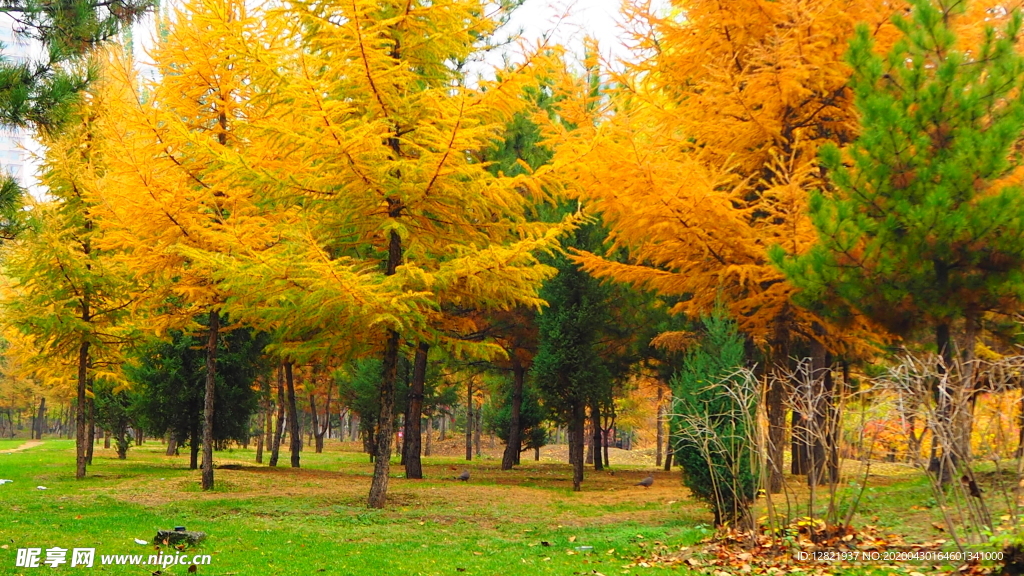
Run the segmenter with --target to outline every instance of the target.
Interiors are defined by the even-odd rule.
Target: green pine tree
[[[721,308],[702,320],[703,332],[698,345],[688,352],[679,371],[672,377],[673,405],[669,418],[674,440],[674,452],[677,463],[683,469],[683,482],[696,497],[708,503],[713,509],[716,524],[751,526],[749,512],[758,486],[752,438],[755,406],[758,395],[754,389],[744,389],[745,380],[739,371],[745,364],[744,341],[735,324]]]
[[[0,55],[0,122],[4,127],[31,128],[52,135],[74,116],[75,106],[80,94],[96,76],[96,69],[84,58],[93,47],[127,29],[155,5],[156,0],[6,0],[0,6],[0,12],[13,20],[13,30],[17,41],[37,41],[43,56],[37,59],[13,59]],[[21,229],[19,213],[23,191],[16,180],[0,171],[0,237],[11,238]],[[0,42],[0,53],[6,47]]]
[[[885,57],[874,53],[871,33],[866,26],[859,27],[846,58],[855,71],[851,82],[861,119],[860,136],[842,152],[834,145],[825,146],[820,157],[834,187],[813,195],[810,214],[819,234],[819,243],[803,257],[785,256],[778,246],[772,256],[801,291],[802,304],[825,307],[835,314],[864,314],[898,335],[925,326],[934,332],[937,348],[948,366],[954,358],[950,330],[960,319],[975,323],[982,313],[1015,307],[1024,296],[1024,192],[1011,176],[1021,168],[1021,153],[1015,146],[1024,134],[1024,60],[1015,48],[1023,22],[1019,10],[1010,12],[1001,30],[986,29],[979,46],[965,46],[956,29],[965,19],[963,2],[948,0],[915,0],[910,15],[893,19],[903,36]]]

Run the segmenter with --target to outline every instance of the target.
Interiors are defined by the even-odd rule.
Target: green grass
[[[626,567],[656,541],[682,545],[694,543],[708,534],[704,509],[682,500],[678,480],[666,477],[649,491],[631,486],[645,472],[617,469],[616,474],[589,472],[584,493],[570,492],[567,466],[528,462],[519,470],[501,473],[495,460],[471,463],[472,479],[467,485],[450,478],[468,464],[458,459],[428,458],[425,481],[401,479],[402,468],[394,464],[389,505],[385,510],[366,510],[364,503],[372,470],[364,454],[334,450],[320,455],[304,452],[302,470],[254,465],[252,450],[219,451],[216,462],[245,464],[242,470],[217,469],[217,489],[208,494],[198,490],[199,472],[187,470],[187,456],[166,457],[157,443],[130,450],[127,461],[116,460],[112,451],[98,449],[87,479],[73,479],[73,441],[47,439],[42,446],[0,456],[0,477],[15,481],[0,487],[0,542],[0,575],[49,573],[150,574],[157,566],[99,566],[99,555],[156,554],[153,544],[137,545],[133,539],[152,540],[156,530],[182,525],[209,533],[209,539],[191,553],[211,554],[211,565],[199,567],[198,574],[279,575],[353,574],[408,575],[499,575],[640,574],[650,569]],[[94,568],[16,568],[17,548],[96,548],[97,564]],[[162,575],[185,574],[187,565],[163,568]],[[593,546],[592,553],[577,553],[578,546]]]

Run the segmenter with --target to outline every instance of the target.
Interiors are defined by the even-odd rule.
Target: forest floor
[[[127,460],[118,460],[113,450],[97,449],[86,480],[74,481],[74,441],[50,439],[16,452],[17,442],[0,444],[0,478],[15,480],[0,487],[0,575],[31,575],[38,569],[17,567],[17,549],[42,548],[41,567],[48,548],[95,548],[94,568],[61,566],[56,572],[167,576],[188,573],[189,564],[168,566],[145,565],[151,555],[210,555],[209,565],[198,565],[197,574],[242,575],[483,575],[487,576],[648,574],[665,569],[685,573],[695,565],[688,552],[712,534],[710,514],[681,487],[678,472],[612,462],[612,469],[596,473],[588,467],[583,492],[572,492],[570,468],[561,462],[525,460],[515,471],[500,471],[499,450],[470,462],[454,456],[434,456],[424,459],[424,480],[406,480],[401,465],[392,464],[388,506],[381,511],[364,508],[373,467],[355,443],[329,442],[324,453],[302,452],[302,469],[290,469],[285,452],[277,468],[254,464],[254,450],[235,449],[216,453],[216,488],[208,493],[199,490],[199,472],[188,470],[188,456],[167,457],[158,441],[130,449]],[[887,473],[870,479],[857,520],[909,542],[940,539],[927,485],[918,475]],[[166,545],[155,550],[154,532],[179,526],[209,534],[201,546],[180,551]],[[881,564],[842,573],[914,574],[914,565],[890,568]],[[791,562],[770,574],[799,571],[822,574],[821,567]],[[798,510],[802,487],[795,481],[786,500]],[[102,564],[102,555],[128,562],[137,554],[144,565]],[[651,473],[655,484],[647,490],[634,484]],[[471,472],[468,483],[453,480],[464,468]],[[856,486],[845,485],[842,497],[849,498]],[[762,572],[748,567],[723,573]]]

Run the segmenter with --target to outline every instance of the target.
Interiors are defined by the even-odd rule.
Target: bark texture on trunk
[[[219,312],[211,311],[209,315],[209,324],[206,348],[206,367],[204,410],[203,439],[202,490],[211,490],[214,486],[213,451],[214,403],[215,395],[216,369],[216,355],[219,327]]]
[[[591,406],[591,417],[593,433],[592,439],[593,459],[593,463],[595,471],[602,471],[604,467],[603,464],[603,437],[601,421],[601,413],[599,404],[595,401]]]
[[[386,332],[384,346],[378,422],[375,446],[374,472],[368,499],[368,508],[383,508],[386,502],[389,477],[391,450],[391,439],[394,417],[395,392],[400,344],[400,334],[390,327]],[[393,230],[389,232],[388,253],[384,275],[394,275],[403,258],[403,249],[400,236]],[[387,198],[388,216],[396,219],[401,216],[403,205],[399,199]],[[400,144],[398,138],[391,138],[389,144],[396,156],[400,155]]]
[[[661,468],[663,460],[664,426],[664,415],[663,398],[664,392],[659,382],[657,390],[657,404],[656,427],[656,466]]]
[[[473,396],[473,385],[472,378],[470,378],[467,387],[467,415],[465,435],[465,459],[471,462],[473,455],[473,432],[475,425],[472,396]]]
[[[293,374],[293,366],[292,362],[286,362],[284,367],[287,390],[287,397],[291,461],[291,467],[296,468],[300,468],[300,454],[302,438],[297,415],[297,410]]]
[[[45,397],[41,397],[39,406],[34,424],[34,431],[33,429],[34,438],[41,439],[46,426],[46,402]]]
[[[405,457],[406,478],[419,479],[423,478],[421,458],[422,440],[421,423],[429,345],[424,342],[419,342],[414,360],[412,379],[409,394],[409,405],[405,439],[407,446]]]
[[[87,400],[86,396],[90,342],[81,342],[79,349],[77,393],[76,428],[76,479],[83,479],[86,474],[87,455],[88,451],[87,444],[89,442],[86,419],[87,415],[86,408]]]
[[[395,390],[400,336],[397,331],[388,329],[385,343],[383,379],[380,392],[380,411],[378,420],[375,446],[374,473],[368,500],[368,508],[384,508],[388,487],[394,416]]]
[[[582,402],[577,402],[572,406],[569,427],[569,456],[573,471],[573,491],[580,491],[584,475],[585,443],[584,435],[585,421],[585,408]]]
[[[277,409],[276,426],[273,431],[271,446],[271,453],[269,466],[276,467],[279,460],[280,446],[282,438],[286,407],[284,399],[285,395],[284,372],[283,364],[277,369]]]
[[[510,355],[513,378],[512,383],[512,394],[510,410],[510,421],[508,439],[503,455],[501,470],[511,470],[519,461],[522,448],[521,429],[521,413],[525,375],[525,369],[519,359],[513,350]]]

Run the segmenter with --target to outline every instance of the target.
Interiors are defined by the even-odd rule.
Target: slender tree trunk
[[[271,391],[269,377],[264,377],[264,395],[265,399],[264,422],[264,444],[268,452],[272,450],[274,433],[274,405],[270,397]]]
[[[193,422],[192,426],[190,442],[190,470],[195,470],[199,468],[199,456],[201,445],[200,427],[197,422]]]
[[[388,328],[385,343],[383,380],[381,386],[380,405],[375,446],[375,468],[368,500],[368,508],[383,508],[386,502],[392,447],[392,437],[394,418],[395,390],[400,339],[399,332]],[[392,238],[397,238],[396,234],[392,231]]]
[[[211,310],[209,314],[209,324],[206,348],[206,368],[204,410],[203,439],[202,490],[211,490],[214,486],[213,451],[214,406],[216,375],[216,353],[220,319],[217,310]]]
[[[959,373],[959,379],[956,383],[960,389],[960,397],[965,398],[970,406],[961,406],[954,416],[953,428],[956,445],[954,450],[964,463],[971,460],[971,444],[970,440],[973,427],[973,413],[977,398],[975,389],[976,371],[975,367],[977,338],[979,330],[979,314],[973,310],[968,310],[965,314],[965,323],[963,344],[961,348],[961,369]]]
[[[426,424],[425,437],[424,456],[431,456],[432,452],[433,421],[432,415],[428,414],[425,420]]]
[[[311,392],[309,396],[309,402],[311,411],[312,427],[312,432],[314,437],[315,447],[315,453],[322,453],[323,441],[322,436],[319,435],[319,429],[320,425],[318,413],[316,406],[315,394]]]
[[[573,491],[580,491],[584,475],[585,442],[584,438],[585,418],[585,408],[582,402],[577,402],[572,405],[569,427],[569,446],[570,460],[573,470]]]
[[[315,450],[318,454],[323,452],[325,435],[328,435],[330,430],[330,409],[332,397],[333,386],[329,386],[325,402],[325,407],[324,420],[317,429],[316,417],[314,412]]]
[[[87,434],[86,411],[87,368],[89,364],[89,351],[90,343],[86,341],[81,343],[79,348],[77,394],[76,425],[76,479],[83,479],[86,473],[88,432]]]
[[[256,444],[255,463],[261,464],[263,460],[264,440],[264,436],[262,433],[256,435]],[[262,419],[262,414],[257,417]]]
[[[285,396],[284,371],[283,365],[278,366],[277,375],[277,409],[276,426],[274,429],[271,447],[271,454],[269,466],[276,467],[278,463],[284,425],[286,405],[284,400]]]
[[[443,443],[446,439],[447,425],[447,415],[443,413],[441,415],[440,422],[439,441]]]
[[[93,456],[96,439],[95,430],[95,408],[92,398],[87,398],[86,400],[88,424],[87,435],[88,433],[88,444],[86,456],[86,464],[92,466]],[[91,378],[87,384],[91,393],[93,384]]]
[[[664,466],[664,471],[670,471],[671,469],[673,457],[674,452],[670,449],[665,453]]]
[[[178,441],[176,434],[172,431],[167,441],[167,445],[165,453],[166,456],[172,456],[176,455],[177,451]]]
[[[422,471],[421,452],[422,441],[421,436],[421,423],[429,345],[424,342],[420,342],[417,347],[413,368],[413,372],[409,396],[408,418],[406,422],[406,441],[408,445],[405,464],[406,478],[415,479],[422,479],[423,475]]]
[[[765,400],[768,424],[768,465],[769,471],[768,488],[770,493],[781,493],[783,486],[783,462],[785,435],[786,399],[788,395],[786,384],[788,376],[786,372],[789,356],[789,313],[785,307],[775,320],[775,333],[773,337],[772,351],[775,374],[770,379]]]
[[[300,454],[302,438],[299,426],[295,394],[293,374],[293,365],[290,361],[285,363],[285,379],[287,387],[287,394],[291,463],[291,467],[296,468],[300,468]]]
[[[104,429],[102,432],[103,433],[104,449],[110,449],[111,445],[111,435],[109,430]]]
[[[399,354],[400,335],[396,330],[389,328],[386,332],[383,357],[382,378],[380,393],[377,439],[375,448],[376,456],[374,471],[368,501],[368,508],[383,508],[386,502],[390,465],[391,447],[391,437],[394,415],[395,392]],[[400,236],[395,230],[390,230],[388,241],[388,255],[385,268],[385,276],[394,275],[403,258],[403,249]],[[390,197],[386,199],[389,217],[397,219],[401,216],[404,206],[401,200]],[[396,136],[389,139],[389,144],[396,158],[401,156],[400,141]]]
[[[481,457],[482,413],[482,405],[475,407],[474,416],[474,444],[477,458]]]
[[[36,438],[41,440],[44,431],[46,428],[46,402],[45,397],[41,397],[36,419]]]
[[[603,445],[603,436],[601,422],[601,413],[599,405],[596,401],[591,404],[591,416],[593,432],[592,443],[594,456],[593,463],[595,471],[602,471],[604,467],[603,464],[603,453],[602,449]]]
[[[657,388],[657,404],[656,427],[656,466],[661,468],[663,461],[664,425],[664,417],[663,396],[664,392],[659,381]]]
[[[807,443],[805,455],[806,463],[805,472],[808,476],[808,482],[814,485],[838,481],[838,470],[834,468],[833,460],[837,465],[838,461],[832,454],[837,448],[831,440],[834,436],[831,429],[836,416],[834,402],[834,383],[831,367],[832,356],[819,341],[811,341],[812,362],[811,366],[812,372],[810,396],[804,422],[807,427]],[[814,325],[815,331],[824,336],[824,329],[819,325]]]
[[[519,463],[519,457],[522,449],[521,426],[521,412],[525,372],[521,362],[513,350],[510,355],[513,378],[512,383],[511,413],[507,445],[504,450],[501,469],[510,470],[515,464]]]
[[[472,378],[469,377],[467,387],[467,410],[465,444],[466,449],[465,453],[467,461],[471,461],[473,456],[473,446],[472,442],[475,425],[472,396],[473,396],[473,385]]]
[[[257,418],[262,420],[263,428],[263,432],[257,439],[257,446],[255,462],[259,464],[263,464],[263,457],[264,447],[269,450],[270,446],[270,431],[268,427],[270,423],[269,410],[269,383],[267,377],[260,377],[261,391],[261,397],[260,404],[262,409]]]

